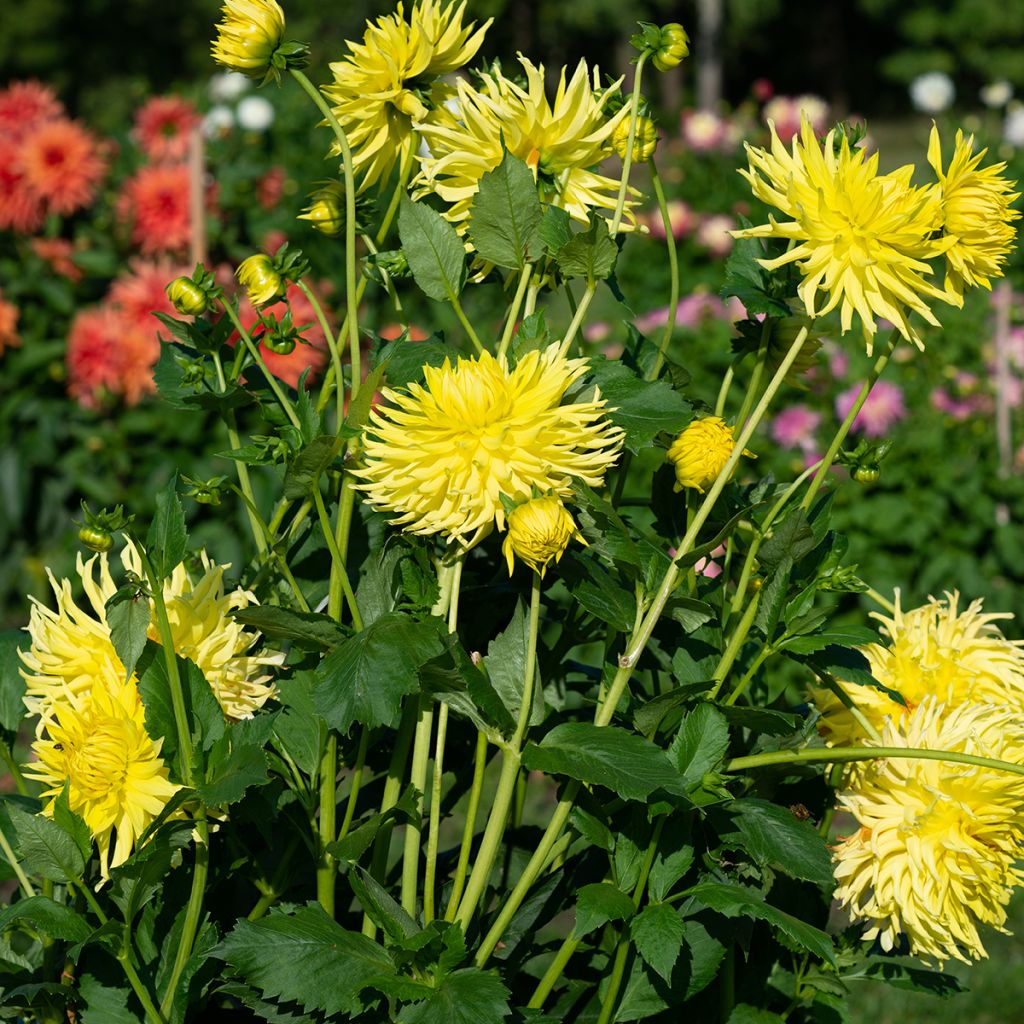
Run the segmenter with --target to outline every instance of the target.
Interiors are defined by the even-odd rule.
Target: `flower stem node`
[[[652,24],[640,22],[642,31],[631,38],[632,45],[643,52],[651,53],[651,63],[660,71],[665,72],[678,66],[689,55],[689,36],[680,23],[668,23],[660,27]]]
[[[211,48],[214,60],[229,69],[263,81],[279,78],[281,72],[290,67],[301,68],[307,63],[308,46],[295,42],[283,43],[285,20],[282,8],[275,0],[225,0],[221,11],[222,19],[216,27],[216,35]]]
[[[693,420],[674,441],[668,451],[668,458],[675,466],[676,482],[675,491],[692,488],[703,494],[713,483],[728,461],[735,447],[734,427],[727,424],[720,417],[709,416]],[[744,450],[743,455],[755,457],[749,450]]]
[[[658,133],[656,125],[650,117],[641,116],[637,117],[631,161],[635,163],[645,162],[653,156],[658,142]],[[619,122],[612,135],[612,145],[619,158],[625,159],[629,133],[629,119],[624,119]]]
[[[511,576],[514,569],[514,561],[517,556],[543,578],[549,564],[560,560],[570,541],[574,539],[586,544],[572,516],[558,497],[549,495],[532,499],[513,508],[507,518],[508,530],[502,548]]]

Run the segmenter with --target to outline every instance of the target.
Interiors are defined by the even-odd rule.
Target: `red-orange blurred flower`
[[[287,179],[285,169],[280,166],[273,166],[257,182],[255,188],[257,201],[266,210],[273,210],[278,204],[283,196]]]
[[[83,271],[73,262],[74,245],[69,240],[61,238],[35,238],[30,241],[34,252],[41,260],[47,263],[54,273],[66,278],[74,284],[83,278]]]
[[[44,218],[44,205],[27,187],[19,162],[19,146],[13,141],[0,137],[0,230],[11,230],[22,233],[32,232],[39,228]]]
[[[146,166],[125,181],[117,203],[117,215],[122,222],[131,226],[131,239],[145,254],[162,253],[181,253],[188,247],[191,227],[189,200],[190,180],[188,166],[182,163]]]
[[[400,338],[406,329],[405,325],[394,323],[389,323],[380,328],[377,333],[380,338],[386,340],[394,340]],[[408,324],[408,340],[414,342],[427,340],[430,335],[416,324]]]
[[[161,324],[152,314],[159,312],[175,316],[175,310],[165,291],[167,285],[178,276],[190,274],[190,268],[165,259],[157,261],[137,259],[131,262],[129,273],[119,276],[112,284],[108,293],[108,301],[120,310],[130,323],[155,337]]]
[[[296,328],[303,328],[300,341],[292,352],[286,355],[274,353],[261,343],[259,349],[269,371],[295,389],[302,373],[308,366],[312,370],[306,383],[311,383],[317,379],[326,362],[328,354],[326,339],[320,327],[311,303],[296,285],[289,285],[287,292],[287,302],[278,302],[264,308],[263,313],[276,317],[279,321],[291,308],[293,323]],[[243,298],[240,303],[239,318],[244,327],[251,333],[258,319],[255,309],[247,299]],[[237,333],[228,341],[234,345],[239,339]]]
[[[147,157],[154,162],[178,161],[186,158],[189,151],[192,130],[200,123],[201,117],[193,104],[184,97],[170,95],[151,97],[135,114],[134,137]]]
[[[64,108],[52,89],[36,80],[14,81],[6,89],[0,90],[0,135],[17,140],[41,122],[55,119],[64,115]]]
[[[20,347],[21,339],[16,329],[19,317],[19,310],[15,305],[3,299],[0,292],[0,356],[9,348]]]
[[[133,325],[121,310],[107,305],[80,311],[72,322],[66,353],[69,394],[86,408],[97,408],[105,397],[122,396],[126,404],[135,404],[143,395],[156,391],[151,370],[159,354],[159,344],[154,335],[148,335]]]
[[[47,212],[68,215],[89,204],[93,199],[107,168],[99,142],[90,132],[77,122],[62,118],[40,123],[22,138],[20,149],[20,164],[26,188],[45,205]]]

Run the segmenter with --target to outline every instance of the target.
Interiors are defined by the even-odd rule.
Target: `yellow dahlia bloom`
[[[281,43],[285,27],[284,12],[276,0],[224,0],[221,22],[217,26],[217,34],[212,45],[212,55],[215,61],[232,70],[260,79],[270,70],[272,56]]]
[[[962,131],[957,132],[954,152],[947,170],[943,172],[941,146],[937,127],[933,123],[928,150],[928,159],[940,182],[944,234],[954,241],[945,252],[947,263],[946,288],[962,302],[963,288],[979,285],[990,289],[990,277],[1002,277],[1007,255],[1012,249],[1016,231],[1011,225],[1022,214],[1010,207],[1021,195],[1012,191],[1016,184],[999,174],[1005,169],[1005,162],[979,169],[987,150],[973,155],[973,136],[964,138]]]
[[[474,57],[491,22],[491,18],[477,30],[474,22],[463,26],[466,3],[443,6],[441,0],[421,0],[413,5],[405,21],[403,4],[399,2],[395,13],[368,24],[362,43],[347,42],[351,55],[330,65],[335,81],[323,90],[346,134],[362,191],[380,180],[386,180],[396,164],[405,165],[418,143],[414,123],[427,117],[429,112],[424,91],[429,89],[431,80],[460,68]]]
[[[734,428],[715,415],[693,420],[680,434],[668,449],[667,458],[674,464],[676,477],[675,491],[679,491],[686,487],[695,489],[701,494],[711,486],[728,461],[735,447]],[[752,451],[744,450],[743,454],[754,458]]]
[[[842,333],[851,329],[854,313],[858,314],[869,355],[877,327],[874,317],[883,317],[892,322],[904,337],[920,345],[920,337],[906,318],[912,310],[934,325],[938,323],[926,300],[953,302],[954,298],[925,278],[933,272],[927,260],[940,255],[952,244],[936,235],[942,225],[942,210],[937,187],[917,188],[911,185],[912,165],[879,176],[877,153],[868,158],[862,149],[851,149],[845,137],[836,154],[834,130],[819,144],[809,119],[804,115],[800,134],[794,137],[790,153],[771,126],[771,151],[747,146],[749,170],[741,171],[757,197],[789,218],[781,223],[770,214],[769,223],[733,233],[736,238],[775,237],[792,240],[792,248],[776,259],[759,261],[768,271],[795,262],[804,278],[797,292],[811,318],[839,309]],[[819,305],[818,291],[825,292],[825,302]]]
[[[612,138],[617,127],[630,114],[626,106],[609,118],[603,108],[618,90],[622,79],[603,89],[596,66],[591,77],[585,61],[581,61],[567,84],[564,67],[553,101],[549,102],[545,86],[544,68],[519,55],[526,78],[525,89],[503,75],[498,67],[480,76],[479,90],[464,80],[458,82],[457,115],[438,118],[420,126],[430,152],[421,158],[421,172],[415,182],[418,197],[434,192],[449,204],[445,217],[462,228],[483,175],[497,167],[503,158],[503,147],[529,165],[537,181],[539,194],[545,202],[565,209],[575,219],[586,223],[593,208],[615,209],[619,180],[598,174],[594,168],[614,152]]]
[[[977,926],[986,924],[1002,931],[1012,890],[1024,880],[1016,866],[1024,839],[1024,777],[1001,771],[949,762],[904,758],[867,761],[855,787],[839,795],[839,806],[855,817],[859,828],[835,847],[836,896],[854,921],[868,922],[864,939],[877,939],[886,952],[895,949],[904,934],[912,954],[932,960],[982,958],[986,955]],[[964,704],[944,712],[941,704],[930,698],[904,719],[888,721],[881,742],[887,746],[938,749],[1002,759],[1017,764],[1024,763],[1024,717],[1016,710],[980,704]]]
[[[587,360],[565,358],[554,345],[527,353],[513,369],[489,353],[436,367],[424,367],[425,385],[411,384],[407,392],[382,391],[388,405],[372,410],[364,438],[365,466],[358,471],[369,500],[376,508],[396,514],[392,522],[416,534],[446,534],[464,544],[474,543],[495,525],[503,530],[505,519],[501,495],[515,502],[527,501],[535,491],[568,498],[574,478],[596,488],[618,456],[624,433],[605,418],[605,402],[595,390],[592,400],[564,403],[567,389],[587,372]]]
[[[67,783],[70,809],[83,818],[97,844],[102,877],[107,878],[111,867],[117,867],[127,859],[142,834],[180,787],[169,781],[168,769],[160,757],[162,741],[151,739],[144,728],[144,711],[136,685],[123,681],[109,687],[97,686],[87,694],[71,695],[48,708],[43,716],[42,729],[32,748],[37,760],[28,765],[26,775],[44,784],[43,797],[53,798],[44,810],[51,813],[53,802]]]
[[[84,561],[79,554],[76,566],[88,608],[80,608],[73,598],[70,580],[50,578],[57,602],[56,612],[33,598],[28,631],[32,640],[28,651],[21,651],[26,689],[26,704],[32,713],[41,714],[54,705],[72,698],[83,699],[97,689],[115,689],[125,680],[125,670],[112,645],[104,605],[117,589],[105,553]],[[203,575],[194,583],[183,565],[177,566],[163,588],[176,652],[199,665],[227,716],[237,719],[249,717],[276,692],[266,670],[283,662],[282,652],[248,653],[260,636],[243,628],[231,616],[231,611],[257,603],[252,593],[239,589],[225,594],[222,567],[202,555]],[[129,545],[120,555],[125,568],[142,576],[142,568],[137,552]],[[161,641],[152,615],[148,638]]]
[[[904,697],[906,709],[877,688],[839,682],[862,715],[880,732],[889,718],[901,719],[930,697],[950,707],[969,702],[1008,706],[1024,716],[1024,642],[1007,640],[995,622],[1012,617],[1009,613],[982,613],[982,600],[976,600],[962,611],[958,611],[959,596],[955,591],[904,613],[897,598],[896,610],[891,618],[875,613],[887,642],[862,647],[875,680]],[[818,728],[831,746],[864,743],[864,729],[830,691],[816,688],[812,695],[822,714]]]
[[[574,539],[586,544],[572,516],[558,497],[542,496],[519,505],[509,514],[507,522],[508,530],[502,549],[508,565],[509,575],[513,574],[515,557],[519,558],[543,578],[549,563],[560,560],[570,541]]]

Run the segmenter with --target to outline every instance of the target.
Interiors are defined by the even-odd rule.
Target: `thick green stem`
[[[560,345],[560,352],[561,356],[567,356],[572,342],[580,328],[596,292],[596,282],[589,282],[577,306],[572,320]]]
[[[677,250],[669,212],[664,191],[653,155],[649,161],[650,174],[664,228],[669,259],[670,277],[670,292],[668,316],[659,346],[657,356],[649,373],[645,375],[648,380],[656,380],[660,373],[674,332],[678,309],[680,284],[679,280]]]
[[[316,874],[317,892],[318,901],[329,916],[333,917],[335,904],[335,859],[325,848],[335,841],[337,804],[337,736],[331,732],[327,738],[326,746],[320,766],[319,823],[319,857]]]
[[[725,772],[738,772],[759,767],[782,764],[811,763],[842,763],[889,758],[905,758],[931,760],[972,765],[1024,776],[1024,766],[997,759],[957,752],[922,748],[878,746],[855,746],[851,747],[811,748],[795,751],[790,750],[772,751],[733,759],[725,765]]]
[[[572,956],[583,939],[575,936],[574,932],[570,932],[563,942],[534,991],[526,1007],[540,1009],[543,1005],[555,984],[559,979]]]
[[[430,751],[430,742],[433,724],[433,710],[428,698],[421,696],[415,734],[409,783],[415,788],[413,819],[406,826],[404,841],[401,888],[401,906],[411,916],[416,918],[417,891],[422,825],[422,817]]]
[[[435,918],[436,863],[439,844],[440,816],[442,793],[443,767],[449,709],[447,704],[442,703],[438,709],[437,720],[437,731],[431,787],[428,836],[424,877],[423,904],[423,920],[425,926]]]
[[[474,764],[474,773],[470,791],[459,856],[450,897],[445,916],[446,921],[454,921],[465,886],[474,835],[487,762],[488,738],[483,732],[478,732]]]
[[[503,838],[519,772],[522,744],[528,730],[533,701],[534,684],[536,671],[536,650],[539,627],[541,584],[540,575],[534,571],[531,592],[530,614],[522,697],[515,734],[503,748],[501,774],[476,861],[456,917],[463,929],[467,930],[487,885],[493,865]]]
[[[871,390],[885,368],[900,337],[895,328],[890,334],[885,351],[878,357],[853,404],[836,433],[828,450],[820,463],[816,474],[803,498],[800,507],[805,510],[809,509],[851,428],[854,421],[870,394]]]
[[[725,650],[713,674],[712,678],[714,685],[708,694],[708,699],[713,700],[717,695],[744,643],[755,618],[759,602],[760,594],[756,593],[748,604],[743,617],[732,634]]]
[[[516,293],[508,312],[503,332],[497,352],[498,359],[505,355],[514,333],[519,313],[531,276],[533,268],[533,264],[527,263],[521,274]]]

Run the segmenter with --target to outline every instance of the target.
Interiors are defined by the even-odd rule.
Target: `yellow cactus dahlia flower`
[[[862,647],[874,678],[884,686],[899,693],[906,702],[906,708],[875,687],[839,682],[860,713],[880,732],[888,718],[901,719],[930,697],[950,707],[968,702],[1008,706],[1024,716],[1024,641],[1008,641],[995,623],[1012,616],[1008,613],[982,613],[982,600],[976,600],[962,611],[958,611],[959,596],[955,591],[912,610],[901,611],[898,593],[896,608],[891,618],[875,613],[888,643]],[[864,742],[864,728],[830,691],[815,689],[812,695],[822,714],[818,727],[829,744],[842,746]]]
[[[432,79],[452,72],[470,61],[479,49],[491,19],[477,29],[475,23],[463,26],[466,3],[445,5],[439,0],[420,0],[412,6],[406,22],[403,4],[399,2],[395,13],[368,24],[362,43],[347,42],[351,55],[330,65],[335,81],[323,90],[346,134],[362,191],[390,175],[396,163],[406,165],[418,143],[414,123],[423,120],[429,113],[426,101]]]
[[[894,950],[905,934],[912,954],[935,961],[986,957],[978,927],[986,924],[1002,931],[1012,890],[1024,880],[1024,874],[1015,867],[1024,839],[1024,777],[1002,771],[950,762],[905,758],[868,761],[855,786],[839,795],[839,806],[854,816],[859,828],[834,848],[836,896],[854,921],[868,922],[864,939],[877,939],[885,951]],[[1024,717],[1016,710],[980,704],[966,704],[947,710],[931,698],[904,719],[888,721],[881,740],[885,746],[939,749],[1024,763]]]
[[[503,75],[498,67],[480,76],[479,90],[462,80],[458,82],[457,113],[420,126],[430,154],[421,158],[421,172],[415,182],[418,197],[434,192],[451,205],[444,216],[460,227],[466,220],[481,177],[501,164],[504,147],[532,168],[542,200],[566,210],[575,219],[586,223],[593,208],[615,209],[619,180],[598,174],[594,168],[614,152],[612,139],[617,126],[630,115],[627,106],[610,117],[603,111],[608,100],[617,92],[622,79],[603,89],[596,66],[591,74],[582,60],[568,82],[563,68],[553,102],[547,98],[544,69],[519,56],[527,80],[525,89]]]
[[[790,218],[780,222],[770,215],[768,224],[733,232],[736,238],[773,237],[788,239],[795,244],[779,258],[758,260],[768,271],[795,262],[804,278],[797,291],[809,317],[821,316],[839,307],[842,333],[851,329],[854,314],[858,314],[869,355],[877,327],[875,317],[888,318],[904,337],[920,345],[920,337],[908,321],[908,312],[916,312],[932,325],[939,325],[926,300],[956,301],[925,278],[933,272],[927,261],[942,254],[953,243],[936,235],[942,225],[942,210],[937,187],[918,188],[910,185],[913,165],[879,176],[877,153],[868,158],[862,149],[852,149],[844,136],[836,152],[834,130],[819,144],[809,119],[804,115],[800,134],[794,137],[791,153],[779,139],[772,124],[771,151],[747,146],[749,170],[741,170],[755,196]],[[819,304],[818,292],[825,292],[825,301]]]
[[[542,496],[519,505],[508,515],[507,523],[508,529],[502,548],[511,576],[514,569],[514,561],[517,556],[543,578],[550,562],[560,560],[570,541],[574,539],[586,544],[572,516],[558,497]]]
[[[49,577],[58,603],[55,612],[33,598],[28,631],[32,640],[29,649],[21,652],[26,689],[26,703],[31,713],[44,714],[49,707],[71,698],[81,699],[98,689],[115,689],[125,680],[125,670],[111,643],[104,605],[118,588],[112,577],[106,553],[85,560],[79,555],[76,567],[89,608],[80,608],[74,601],[70,581]],[[164,594],[176,652],[199,665],[227,716],[237,719],[249,717],[275,693],[268,669],[284,662],[282,652],[248,653],[260,636],[243,628],[231,616],[231,611],[257,603],[251,593],[238,589],[226,594],[223,583],[224,566],[215,565],[203,554],[203,576],[195,583],[181,564],[164,583]],[[141,576],[142,568],[137,552],[129,545],[120,555],[125,568]],[[159,632],[152,616],[147,636],[159,643]]]
[[[221,22],[217,26],[217,34],[212,45],[212,56],[216,62],[230,69],[260,79],[269,71],[273,54],[281,44],[285,26],[284,12],[276,0],[224,0]]]
[[[979,285],[990,289],[990,278],[1002,276],[1007,255],[1012,249],[1016,231],[1011,225],[1022,214],[1010,207],[1021,195],[1012,191],[1016,184],[1001,176],[1005,163],[978,168],[988,150],[973,155],[973,136],[964,138],[962,131],[957,132],[954,152],[947,170],[943,172],[941,146],[937,127],[933,123],[928,150],[928,159],[940,182],[944,234],[954,241],[945,251],[947,263],[946,288],[955,295],[961,305],[964,288]]]
[[[444,534],[470,545],[497,526],[506,526],[501,496],[517,502],[528,500],[534,491],[568,497],[575,477],[596,488],[620,451],[624,433],[605,418],[605,403],[596,391],[592,400],[563,403],[569,387],[587,372],[587,360],[565,358],[555,345],[527,353],[513,369],[489,353],[436,367],[424,367],[425,385],[411,384],[406,394],[385,388],[382,395],[390,405],[372,410],[365,436],[365,466],[358,471],[369,500],[376,508],[397,515],[393,522],[416,534]]]
[[[693,487],[701,494],[712,485],[728,461],[735,447],[734,428],[715,415],[693,420],[680,434],[668,449],[667,458],[674,464],[676,477],[675,491]],[[743,454],[754,458],[752,451],[744,450]]]
[[[110,687],[96,686],[89,694],[71,695],[48,708],[43,717],[41,733],[32,746],[37,759],[27,767],[26,775],[44,784],[43,797],[57,798],[67,783],[70,810],[82,817],[97,843],[102,877],[107,878],[110,869],[125,862],[145,830],[180,787],[170,782],[167,768],[160,756],[162,740],[153,741],[144,728],[144,712],[136,685],[123,681]],[[52,811],[53,798],[45,810]]]

